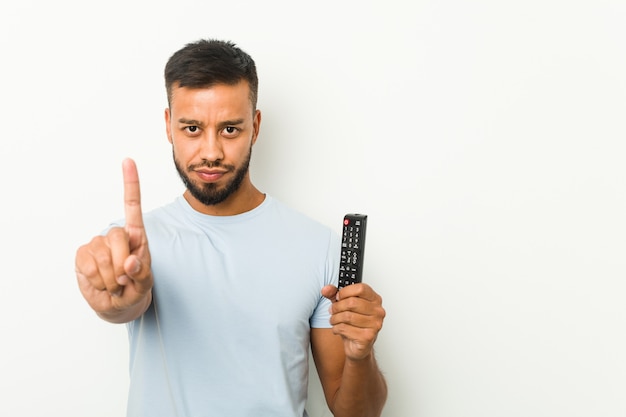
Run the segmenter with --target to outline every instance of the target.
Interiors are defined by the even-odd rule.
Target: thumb
[[[338,289],[338,288],[333,285],[327,285],[322,288],[321,293],[324,297],[332,301],[337,301]]]
[[[151,276],[150,265],[144,263],[135,255],[131,255],[124,261],[124,270],[125,274],[118,276],[116,280],[119,285],[124,286],[128,284],[132,281],[139,291],[151,289]]]
[[[132,279],[139,278],[142,268],[142,263],[139,258],[135,255],[131,255],[124,261],[124,269],[127,275]]]

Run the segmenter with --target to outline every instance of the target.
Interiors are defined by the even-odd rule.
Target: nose
[[[200,147],[199,151],[201,159],[211,162],[216,162],[221,161],[224,157],[222,144],[219,135],[212,133],[208,133],[200,142]]]

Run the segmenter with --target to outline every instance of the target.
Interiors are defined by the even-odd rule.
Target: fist
[[[369,285],[362,283],[345,286],[340,290],[330,284],[322,289],[322,295],[329,299],[333,302],[330,310],[331,314],[330,322],[333,327],[333,332],[343,338],[346,357],[355,360],[360,360],[370,355],[379,332],[382,328],[386,313],[382,305],[382,298]]]

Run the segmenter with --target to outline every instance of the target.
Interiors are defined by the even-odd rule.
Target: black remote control
[[[342,288],[346,286],[361,282],[362,278],[367,220],[367,215],[350,213],[344,216],[339,275],[338,288]]]

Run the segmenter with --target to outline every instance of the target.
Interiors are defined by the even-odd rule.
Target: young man
[[[387,396],[386,384],[376,364],[373,347],[385,315],[380,296],[366,284],[357,284],[336,290],[340,237],[326,227],[298,213],[258,190],[251,181],[248,168],[253,146],[259,134],[262,113],[256,108],[258,84],[255,64],[251,57],[229,41],[203,40],[189,44],[171,56],[164,70],[169,107],[165,110],[166,133],[173,150],[174,163],[186,188],[185,193],[164,207],[142,214],[137,168],[131,159],[123,162],[125,217],[76,251],[76,274],[81,292],[94,311],[107,322],[127,323],[130,340],[130,383],[128,417],[222,416],[227,417],[303,417],[307,393],[308,351],[310,345],[328,406],[336,417],[379,416]]]

